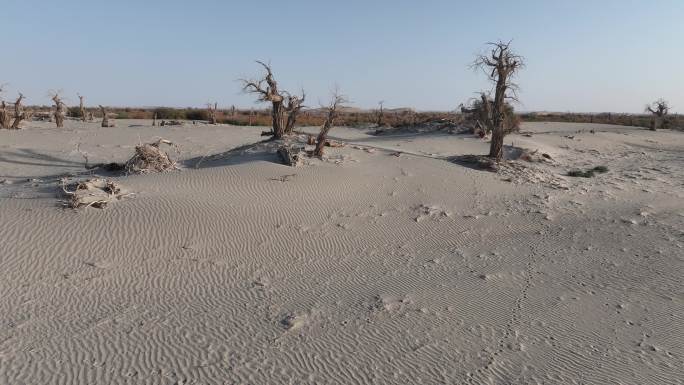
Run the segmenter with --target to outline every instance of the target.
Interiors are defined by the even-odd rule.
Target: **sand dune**
[[[546,162],[515,161],[521,167],[496,174],[449,162],[454,155],[486,153],[489,144],[472,136],[429,134],[371,136],[362,130],[335,128],[330,135],[349,144],[328,150],[328,158],[290,169],[257,152],[225,152],[260,140],[261,128],[197,125],[150,127],[141,121],[117,121],[118,127],[109,129],[68,121],[64,130],[36,122],[22,131],[0,130],[0,214],[5,225],[0,238],[0,384],[177,384],[268,383],[439,384],[681,384],[684,377],[684,294],[681,283],[684,260],[684,134],[613,126],[548,123],[523,124],[523,133],[506,137],[506,145],[550,155]],[[109,205],[106,209],[65,210],[57,204],[58,180],[65,175],[79,176],[84,172],[82,150],[92,162],[125,161],[137,143],[163,137],[181,145],[182,171],[114,178],[135,195]],[[569,169],[608,166],[608,172],[591,178],[565,177]]]

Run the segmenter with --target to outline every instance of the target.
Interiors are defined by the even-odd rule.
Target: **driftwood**
[[[132,158],[127,161],[124,166],[125,171],[130,174],[136,174],[158,172],[163,172],[177,169],[177,164],[167,153],[159,148],[162,143],[173,147],[173,143],[167,140],[159,139],[158,141],[145,144],[141,144],[135,147],[135,153]]]
[[[285,145],[278,148],[277,152],[281,159],[283,164],[295,167],[299,165],[302,159],[303,148],[294,146],[289,146]]]
[[[120,199],[131,194],[123,194],[119,185],[110,180],[100,178],[96,178],[80,182],[75,183],[71,185],[67,185],[65,180],[62,181],[62,188],[65,195],[64,206],[72,208],[87,207],[104,208],[109,202]]]

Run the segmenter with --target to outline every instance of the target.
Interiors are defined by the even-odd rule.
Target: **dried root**
[[[110,180],[100,178],[96,178],[68,185],[66,184],[66,180],[62,180],[62,188],[66,198],[63,202],[64,206],[72,208],[88,207],[103,208],[110,202],[132,194],[123,194],[119,185]]]
[[[178,169],[176,161],[172,160],[168,153],[161,150],[159,146],[163,143],[172,146],[178,151],[178,147],[174,146],[172,142],[160,138],[157,142],[142,144],[135,147],[135,155],[125,163],[124,168],[127,174],[138,174],[156,172],[163,172]]]

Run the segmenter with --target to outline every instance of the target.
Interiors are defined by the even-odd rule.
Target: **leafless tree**
[[[503,157],[503,142],[505,133],[504,124],[506,117],[506,99],[510,99],[517,100],[516,94],[517,86],[512,80],[516,74],[524,65],[524,58],[514,53],[510,47],[510,42],[506,43],[501,41],[494,43],[489,43],[491,49],[489,53],[478,55],[472,67],[481,69],[486,73],[490,81],[494,83],[494,99],[491,113],[490,128],[492,135],[489,157],[499,160]]]
[[[286,103],[285,110],[288,114],[285,128],[285,134],[292,134],[295,126],[297,117],[300,111],[304,107],[303,103],[307,97],[303,89],[301,97],[296,95],[292,95],[285,91],[282,92],[286,95]]]
[[[58,92],[54,92],[50,95],[52,100],[55,104],[55,110],[53,114],[57,127],[60,128],[64,126],[64,113],[65,105],[61,99]]]
[[[154,112],[153,115],[153,119],[152,126],[156,126],[157,114],[157,112]]]
[[[84,104],[84,96],[77,94],[79,98],[79,110],[81,117],[82,122],[86,122],[87,118],[86,111]]]
[[[313,155],[318,157],[322,157],[328,133],[333,126],[337,117],[338,117],[339,111],[348,100],[345,96],[340,94],[337,88],[333,93],[331,102],[327,108],[327,116],[317,138],[316,146]]]
[[[11,124],[11,118],[5,102],[2,96],[4,92],[5,84],[0,84],[0,128],[9,129]]]
[[[101,105],[99,105],[99,107],[103,116],[102,120],[101,127],[114,127],[114,123],[110,124],[108,118],[108,113],[105,107]]]
[[[668,114],[670,109],[669,103],[665,100],[661,98],[652,103],[645,108],[645,112],[650,112],[653,116],[651,124],[651,130],[655,131],[661,126],[665,118]]]
[[[382,127],[384,124],[384,100],[378,102],[379,108],[377,116],[377,120],[376,123],[378,127]]]
[[[207,103],[207,107],[209,120],[211,124],[217,124],[217,119],[216,114],[217,108],[217,104],[216,102],[214,103]]]
[[[20,124],[22,120],[27,120],[31,117],[32,113],[30,112],[26,112],[21,104],[24,97],[23,93],[19,93],[19,97],[16,100],[14,104],[14,120],[10,128],[13,129],[20,129]]]
[[[266,74],[262,79],[256,80],[242,80],[243,86],[243,91],[250,93],[258,94],[258,101],[263,102],[270,102],[272,105],[272,134],[274,139],[281,139],[285,132],[286,123],[285,120],[285,109],[284,102],[285,98],[278,88],[277,82],[274,78],[271,67],[260,61],[256,62],[266,69]]]

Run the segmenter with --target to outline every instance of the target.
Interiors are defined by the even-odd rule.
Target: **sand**
[[[229,150],[260,141],[261,128],[195,125],[151,127],[149,121],[118,121],[116,129],[67,120],[64,130],[37,121],[20,131],[0,130],[0,308],[0,384],[668,384],[681,384],[684,377],[684,133],[612,126],[547,123],[524,124],[522,133],[506,137],[511,157],[536,150],[537,162],[515,161],[494,174],[449,161],[456,155],[487,153],[487,142],[468,135],[420,134],[371,136],[361,129],[333,128],[331,137],[347,142],[345,147],[327,149],[327,157],[293,169],[276,163],[277,158],[250,146]],[[113,178],[132,195],[101,208],[69,209],[59,205],[59,180],[66,175],[72,180],[85,177],[81,152],[87,152],[90,162],[124,162],[136,144],[163,137],[181,146],[181,171]],[[588,179],[564,176],[570,169],[607,165],[609,172]]]

